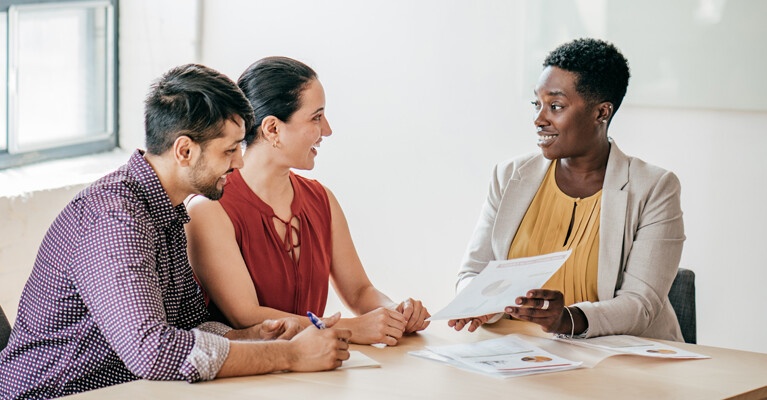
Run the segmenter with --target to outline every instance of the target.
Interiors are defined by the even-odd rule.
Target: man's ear
[[[200,146],[189,137],[185,135],[180,135],[174,142],[171,149],[175,160],[177,164],[183,167],[191,166],[193,160],[198,157],[200,150]]]

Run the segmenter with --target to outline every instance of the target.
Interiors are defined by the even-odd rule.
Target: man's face
[[[244,122],[241,117],[235,116],[236,123],[230,120],[226,120],[222,129],[222,135],[209,141],[202,146],[199,158],[192,166],[190,174],[190,183],[195,193],[199,193],[212,200],[217,200],[221,198],[227,175],[232,172],[235,168],[240,169],[243,165],[241,144],[245,134]]]

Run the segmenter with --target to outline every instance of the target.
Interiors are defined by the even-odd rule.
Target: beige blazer
[[[670,340],[683,341],[679,325],[668,299],[668,293],[677,271],[685,238],[680,200],[680,183],[673,173],[625,155],[612,140],[601,199],[598,275],[598,302],[585,302],[576,304],[588,318],[588,337],[617,334],[625,334]],[[459,291],[492,260],[506,259],[513,238],[546,173],[551,162],[537,152],[497,164],[493,173],[488,196],[459,271],[457,287]]]

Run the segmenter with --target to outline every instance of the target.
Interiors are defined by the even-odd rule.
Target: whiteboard
[[[632,74],[624,104],[647,106],[739,110],[767,110],[767,1],[757,0],[649,0],[639,1],[617,0],[526,0],[521,3],[524,25],[521,49],[524,55],[522,76],[523,91],[534,87],[542,68],[541,64],[549,52],[561,44],[579,37],[591,37],[603,39],[614,43],[629,61]]]

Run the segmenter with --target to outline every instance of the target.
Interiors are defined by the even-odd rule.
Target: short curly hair
[[[617,111],[626,93],[630,74],[628,61],[613,44],[598,39],[586,38],[580,38],[564,44],[558,47],[547,56],[543,63],[544,68],[550,66],[557,67],[575,73],[578,78],[576,85],[576,91],[589,101],[595,103],[606,101],[612,103],[614,108],[613,112]]]

